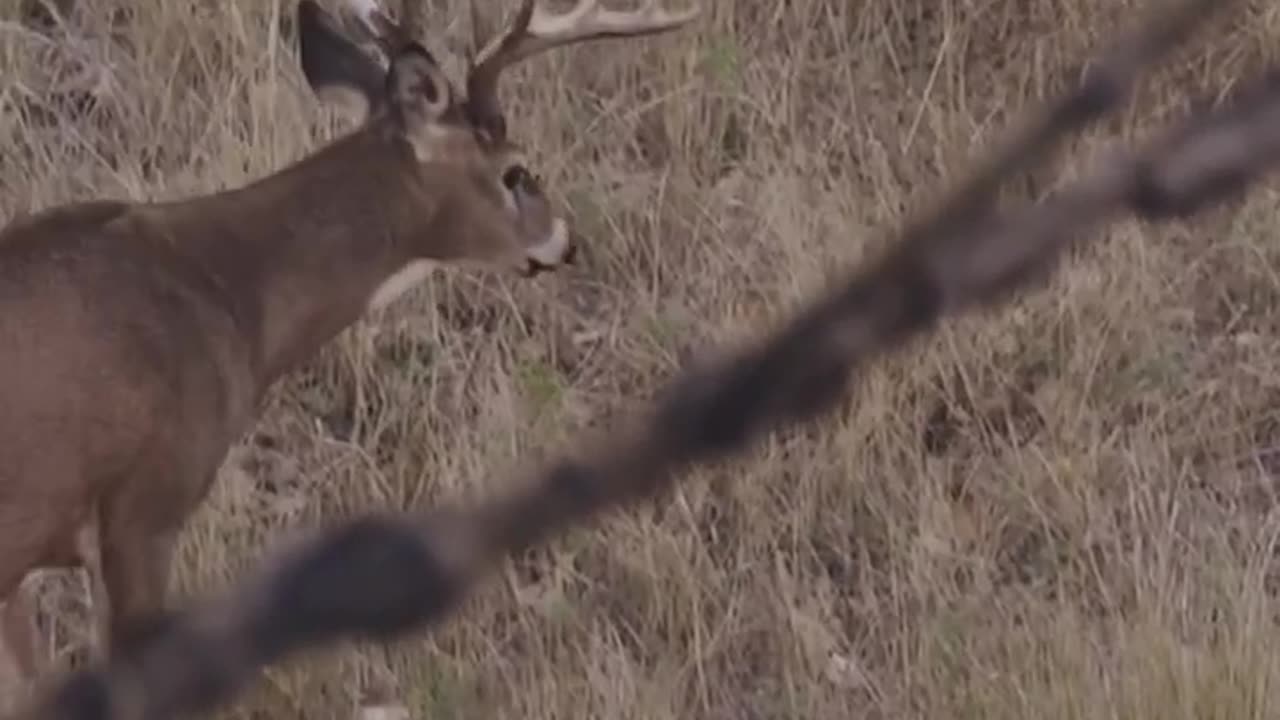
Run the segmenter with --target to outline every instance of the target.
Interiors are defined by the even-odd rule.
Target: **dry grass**
[[[950,322],[912,351],[870,370],[834,423],[774,438],[742,461],[710,470],[659,502],[573,534],[510,566],[441,631],[384,648],[356,647],[273,670],[230,716],[344,718],[362,691],[394,691],[421,718],[1272,717],[1280,705],[1277,544],[1280,539],[1280,326],[1270,313],[1280,296],[1280,249],[1271,238],[1280,196],[1263,186],[1238,206],[1165,231],[1126,223],[1063,267],[1047,289],[992,314]],[[535,283],[446,271],[386,313],[348,332],[274,392],[258,429],[229,459],[219,485],[185,537],[176,589],[181,595],[229,583],[288,532],[373,508],[408,508],[482,491],[484,482],[576,439],[599,419],[640,402],[693,351],[756,330],[863,255],[1029,105],[1072,79],[1070,66],[1138,5],[1120,0],[790,0],[705,0],[710,10],[694,30],[670,38],[581,48],[531,63],[508,80],[513,131],[528,143],[590,244],[581,270]],[[89,118],[34,110],[23,89],[39,92],[69,61],[7,25],[0,30],[0,216],[96,195],[145,199],[216,190],[268,173],[312,149],[333,131],[304,87],[288,37],[272,29],[291,4],[258,0],[181,4],[157,0],[101,1],[92,28],[116,5],[136,8],[115,45],[81,41],[75,51],[112,60],[112,74]],[[1178,58],[1107,133],[1126,135],[1185,107],[1190,92],[1223,92],[1280,47],[1280,7],[1258,0]],[[59,649],[81,632],[80,587],[47,581]],[[442,33],[462,2],[433,2]],[[1096,134],[1078,148],[1085,159],[1115,139]],[[1025,192],[1043,191],[1055,177],[1027,177]]]

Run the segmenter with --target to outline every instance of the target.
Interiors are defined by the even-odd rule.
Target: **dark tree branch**
[[[855,367],[931,327],[945,314],[999,301],[1047,273],[1068,243],[1125,214],[1155,221],[1187,216],[1237,193],[1280,161],[1280,70],[1271,72],[1224,109],[1194,116],[1130,156],[1107,157],[1097,170],[1044,202],[999,215],[994,208],[995,191],[1011,176],[1043,162],[1063,140],[1122,104],[1139,74],[1199,26],[1210,12],[1230,4],[1224,0],[1183,0],[1118,44],[1087,74],[1080,88],[1054,104],[928,216],[910,226],[896,246],[813,303],[765,340],[677,379],[646,418],[578,457],[561,459],[520,489],[476,508],[366,518],[329,530],[281,555],[229,596],[176,612],[144,645],[125,649],[111,663],[77,673],[57,686],[22,718],[153,719],[206,710],[228,700],[264,667],[297,652],[356,637],[388,639],[445,619],[470,588],[502,558],[605,511],[652,496],[689,464],[742,452],[763,432],[821,415],[843,397]]]

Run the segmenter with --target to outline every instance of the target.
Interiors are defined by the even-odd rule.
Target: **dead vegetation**
[[[989,312],[946,321],[908,350],[860,369],[858,383],[825,422],[764,437],[744,456],[701,468],[657,500],[521,554],[433,631],[302,659],[270,670],[228,714],[247,717],[347,717],[358,693],[387,686],[419,717],[1134,717],[1265,717],[1277,704],[1276,625],[1277,419],[1275,192],[1260,184],[1246,198],[1182,224],[1116,223],[1070,254],[1044,288]],[[1137,2],[722,1],[713,2],[695,32],[624,51],[588,47],[527,66],[509,87],[523,138],[549,160],[589,247],[578,274],[531,286],[452,272],[347,335],[278,391],[258,432],[230,460],[216,494],[183,541],[180,595],[227,587],[293,532],[373,510],[425,510],[503,492],[503,480],[631,410],[707,346],[754,336],[834,277],[879,251],[907,217],[960,177],[1019,118],[1080,80],[1073,67],[1136,15]],[[176,3],[136,0],[119,42],[94,44],[116,71],[101,101],[37,108],[47,76],[64,71],[9,22],[0,28],[0,217],[86,195],[166,197],[244,182],[305,151],[333,130],[312,108],[272,2]],[[1063,159],[1019,173],[1003,199],[1012,203],[1070,187],[1110,156],[1188,112],[1194,99],[1226,97],[1272,62],[1280,21],[1270,4],[1237,2],[1141,84],[1135,100],[1072,144]],[[111,1],[82,21],[82,45],[109,32]],[[759,394],[785,401],[803,376],[765,375]],[[50,586],[48,607],[67,611],[70,587]],[[466,17],[461,3],[435,3],[440,18]]]

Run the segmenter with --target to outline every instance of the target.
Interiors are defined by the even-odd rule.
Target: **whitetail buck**
[[[384,305],[424,276],[430,262],[479,263],[529,276],[571,261],[575,252],[565,222],[557,216],[509,137],[496,90],[501,70],[540,51],[595,38],[642,35],[674,29],[693,19],[697,11],[668,12],[650,0],[634,13],[606,10],[588,0],[557,16],[524,1],[511,27],[474,58],[462,93],[410,31],[367,1],[352,4],[389,61],[385,68],[339,31],[339,22],[310,0],[296,6],[301,64],[308,83],[321,96],[355,101],[363,117],[359,128],[290,167],[240,189],[168,203],[87,202],[52,209],[14,222],[0,233],[0,594],[7,598],[5,634],[27,680],[37,672],[20,582],[37,567],[85,567],[92,580],[99,650],[117,651],[145,635],[164,602],[174,542],[185,520],[204,498],[229,447],[253,423],[260,400],[272,383],[373,307]]]

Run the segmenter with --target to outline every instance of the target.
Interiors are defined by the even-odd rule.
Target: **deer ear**
[[[299,51],[302,70],[310,87],[324,101],[342,105],[354,111],[363,122],[375,107],[385,101],[384,73],[379,64],[339,31],[335,20],[313,0],[301,0],[297,8]]]
[[[437,122],[452,104],[452,88],[446,76],[432,55],[421,45],[410,42],[391,61],[390,71],[387,76],[386,93],[389,103],[404,124],[407,131],[416,129],[425,124]]]

